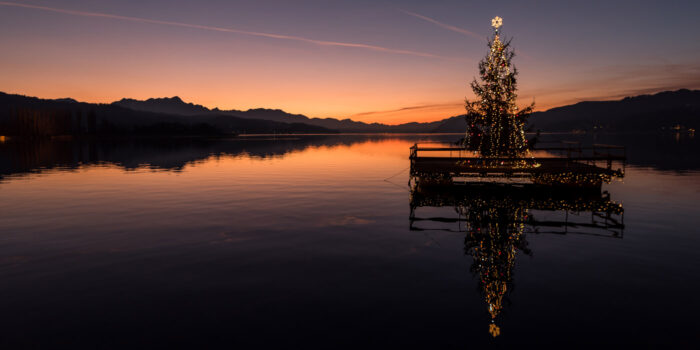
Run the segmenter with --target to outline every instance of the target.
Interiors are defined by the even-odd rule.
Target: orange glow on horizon
[[[119,13],[56,8],[0,1],[6,19],[20,18],[10,24],[16,31],[0,38],[2,45],[7,48],[0,57],[0,91],[44,98],[72,98],[82,102],[109,103],[125,98],[143,99],[180,96],[184,101],[222,110],[262,108],[277,109],[314,118],[331,118],[388,124],[437,121],[464,113],[464,99],[473,97],[469,84],[478,72],[478,61],[484,56],[484,38],[472,31],[441,22],[432,17],[408,11],[387,13],[396,22],[369,33],[356,33],[356,28],[334,31],[320,22],[318,27],[306,27],[298,23],[293,26],[257,30],[229,20],[205,19],[183,15],[180,21],[159,19],[138,11],[138,7]],[[519,68],[519,104],[522,108],[535,100],[537,111],[587,100],[607,100],[667,90],[700,88],[700,66],[691,55],[673,60],[672,64],[650,60],[635,62],[622,61],[604,51],[570,57],[569,51],[552,46],[536,46],[543,42],[524,27],[511,28],[518,35],[516,51],[524,48],[527,54],[516,56],[513,63]],[[394,31],[394,36],[377,39],[375,34]],[[420,40],[406,40],[411,29]],[[333,32],[326,35],[320,28]],[[416,20],[428,27],[417,26]]]
[[[301,114],[311,118],[329,118],[344,119],[348,118],[355,121],[393,125],[414,122],[432,122],[464,114],[464,107],[463,100],[456,100],[451,103],[447,102],[382,109],[378,100],[368,100],[367,105],[377,106],[377,110],[372,111],[362,110],[362,104],[355,106],[346,105],[338,106],[316,105],[291,101],[283,105],[265,104],[261,102],[257,104],[238,104],[232,103],[223,94],[194,96],[173,93],[165,95],[145,92],[137,94],[124,96],[119,94],[116,90],[106,86],[105,90],[114,90],[109,97],[105,94],[98,94],[87,89],[77,89],[72,93],[58,92],[50,87],[43,86],[37,89],[30,89],[37,92],[20,91],[2,91],[8,93],[12,93],[48,99],[65,98],[69,97],[81,102],[108,104],[124,98],[132,98],[140,100],[145,100],[150,98],[180,96],[187,103],[200,104],[210,109],[217,108],[221,110],[245,110],[258,108],[279,109],[292,114]],[[581,97],[574,93],[562,93],[551,99],[537,99],[535,111],[545,111],[549,109],[584,101],[616,100],[627,96],[626,95]],[[534,101],[522,98],[518,102],[518,107],[524,107]],[[319,100],[327,101],[330,97],[322,92],[318,92]],[[648,93],[660,92],[665,89],[659,89]],[[400,100],[406,100],[406,96],[400,96]],[[307,92],[303,95],[312,95],[313,93]]]

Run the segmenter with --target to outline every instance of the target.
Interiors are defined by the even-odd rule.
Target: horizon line
[[[222,109],[217,106],[209,106],[183,100],[178,94],[171,97],[152,97],[142,100],[126,97],[106,103],[98,102],[80,101],[74,98],[70,97],[47,98],[16,93],[0,91],[0,94],[13,95],[42,100],[54,101],[70,99],[79,103],[103,105],[110,105],[116,102],[126,99],[142,102],[152,99],[170,99],[177,98],[184,103],[202,107],[212,111],[217,110],[223,112],[240,111],[244,112],[258,109],[269,110],[277,110],[292,115],[300,115],[310,119],[322,119],[349,120],[369,124],[381,124],[389,126],[393,126],[412,123],[430,123],[464,115],[462,114],[450,115],[434,121],[408,121],[395,124],[389,124],[379,121],[368,122],[350,119],[354,116],[397,112],[427,108],[446,106],[456,106],[462,104],[452,103],[443,103],[409,106],[401,107],[389,110],[371,111],[355,113],[347,117],[312,117],[302,113],[296,113],[287,111],[281,108],[258,107],[248,108],[246,110],[233,108],[229,109]],[[667,88],[655,89],[643,89],[648,93],[639,93],[634,95],[626,94],[618,94],[612,95],[607,98],[603,97],[586,99],[581,99],[550,107],[545,110],[536,110],[533,112],[546,112],[556,108],[564,107],[586,102],[620,101],[629,98],[654,95],[666,92],[676,92],[684,90],[691,91],[700,91],[700,89],[684,88],[671,89]]]

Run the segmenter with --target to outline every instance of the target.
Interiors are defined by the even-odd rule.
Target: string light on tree
[[[465,100],[465,106],[467,111],[466,118],[468,126],[464,143],[466,148],[479,152],[481,157],[520,157],[527,153],[528,148],[525,136],[525,128],[527,119],[531,114],[535,103],[519,111],[516,104],[517,94],[517,70],[511,62],[514,56],[514,52],[510,46],[510,41],[502,42],[498,32],[503,22],[502,18],[496,16],[491,22],[494,32],[493,37],[488,41],[489,51],[485,58],[480,61],[479,66],[480,80],[475,79],[471,84],[472,89],[477,98],[473,101]]]

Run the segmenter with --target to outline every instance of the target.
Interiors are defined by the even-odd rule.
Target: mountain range
[[[614,101],[587,101],[551,109],[544,112],[535,112],[528,121],[532,128],[548,131],[594,130],[598,129],[610,131],[650,131],[668,129],[698,129],[700,125],[700,90],[682,90],[660,92],[652,95],[641,95]]]
[[[146,100],[124,99],[108,104],[96,104],[84,103],[68,98],[50,100],[0,93],[0,135],[46,135],[103,133],[108,134],[219,134],[248,133],[463,133],[467,124],[462,116],[454,116],[439,121],[423,123],[415,122],[396,125],[358,122],[348,119],[312,118],[275,109],[222,110],[185,102],[180,97],[162,98],[153,98]],[[668,129],[697,129],[700,125],[700,90],[683,89],[625,98],[615,101],[587,101],[534,113],[529,120],[529,130],[556,131],[591,130],[626,131],[646,131]]]
[[[676,127],[687,128],[697,128],[700,121],[700,90],[681,89],[676,91],[666,91],[651,95],[642,95],[614,101],[587,101],[533,113],[529,120],[531,130],[556,131],[590,130],[601,129],[613,131],[645,131]],[[337,130],[341,132],[446,133],[463,132],[467,126],[463,116],[454,116],[439,121],[424,123],[415,122],[396,125],[388,125],[376,123],[369,124],[348,119],[320,118],[311,118],[298,114],[292,114],[276,109],[258,109],[221,111],[217,109],[210,110],[203,106],[184,102],[179,97],[150,99],[143,101],[124,99],[112,104],[136,110],[176,114],[183,116],[190,116],[214,113],[238,116],[245,118],[266,120],[289,123],[295,122]]]
[[[150,112],[165,113],[182,116],[198,116],[210,114],[228,115],[244,118],[289,123],[300,123],[348,133],[368,133],[385,132],[392,133],[439,132],[438,130],[447,119],[441,121],[426,123],[415,122],[396,125],[389,125],[377,123],[367,123],[355,121],[349,119],[321,118],[312,118],[299,114],[293,114],[277,109],[266,109],[262,108],[245,110],[229,110],[209,109],[203,106],[182,101],[178,96],[170,98],[153,98],[143,101],[131,99],[124,99],[111,103],[114,105],[130,109]],[[465,125],[463,118],[459,118],[463,125],[459,125],[463,130]]]

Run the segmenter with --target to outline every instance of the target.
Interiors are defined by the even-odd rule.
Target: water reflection
[[[700,149],[700,138],[694,137],[693,133],[665,133],[596,133],[580,135],[569,134],[565,135],[543,135],[542,141],[555,140],[579,141],[584,145],[596,143],[620,145],[627,147],[627,161],[629,165],[650,167],[660,170],[670,170],[682,172],[700,169],[700,157],[696,157]]]
[[[622,205],[611,200],[608,192],[592,189],[546,187],[529,184],[507,185],[492,183],[475,183],[463,185],[430,187],[417,183],[412,186],[410,198],[410,230],[443,230],[464,233],[464,253],[472,257],[471,273],[478,278],[478,289],[483,297],[490,317],[489,332],[494,338],[502,333],[497,321],[508,300],[507,296],[513,289],[513,274],[517,252],[531,256],[526,234],[584,234],[622,239],[624,227],[624,211]],[[421,217],[416,213],[419,208],[433,209],[433,216],[436,209],[445,208],[450,210],[438,210],[437,216]]]
[[[279,158],[311,148],[343,146],[349,146],[361,143],[391,139],[419,142],[428,140],[438,142],[452,143],[459,137],[455,135],[287,135],[273,136],[244,137],[231,139],[201,138],[133,138],[95,139],[45,139],[28,141],[9,139],[0,142],[0,179],[4,176],[37,172],[49,169],[73,170],[85,165],[113,164],[128,170],[145,167],[170,171],[180,171],[186,166],[212,157],[229,156],[241,156],[260,159]],[[669,134],[642,135],[638,134],[595,134],[591,135],[542,135],[542,142],[565,139],[579,142],[584,146],[594,143],[624,144],[628,150],[628,164],[653,167],[657,169],[681,171],[700,169],[700,158],[696,157],[700,149],[698,138],[685,137],[677,141]],[[401,152],[408,152],[406,146]]]
[[[73,170],[85,165],[96,165],[111,164],[130,170],[143,167],[172,171],[181,171],[185,166],[211,157],[230,156],[244,156],[248,158],[261,159],[284,157],[289,154],[302,151],[312,147],[347,146],[363,142],[382,140],[388,137],[379,135],[288,135],[286,136],[270,136],[244,137],[229,139],[205,138],[138,138],[90,139],[66,139],[12,140],[0,144],[0,180],[3,176],[27,174],[52,169]],[[420,139],[426,136],[403,136],[411,139]]]
[[[694,341],[700,269],[697,203],[700,198],[699,176],[630,166],[624,181],[603,185],[615,201],[624,201],[624,218],[605,192],[564,193],[531,187],[462,187],[455,189],[413,188],[413,230],[407,231],[408,147],[425,137],[438,142],[454,142],[455,135],[354,136],[342,135],[228,140],[155,140],[55,141],[24,147],[12,140],[0,145],[0,165],[11,175],[0,181],[0,304],[1,348],[24,348],[31,339],[37,348],[132,348],[144,343],[196,347],[221,347],[220,343],[241,347],[277,346],[307,348],[341,342],[360,347],[458,347],[527,342],[569,343],[573,340],[602,343]],[[501,334],[494,339],[488,332],[489,327]],[[68,335],[79,345],[64,343]],[[487,292],[495,317],[488,311]]]

